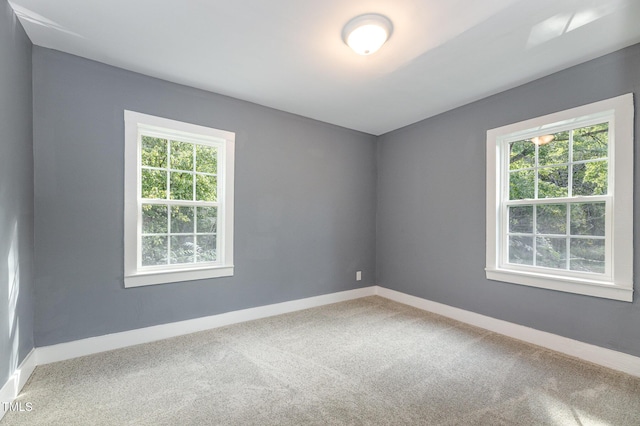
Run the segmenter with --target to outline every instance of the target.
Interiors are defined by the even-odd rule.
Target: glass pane
[[[197,207],[197,233],[217,233],[217,207]]]
[[[509,197],[510,200],[533,199],[535,195],[535,184],[534,177],[535,175],[533,170],[527,170],[523,171],[510,172]]]
[[[605,203],[601,203],[597,203],[571,204],[571,234],[575,235],[605,236]]]
[[[174,141],[171,141],[171,152],[170,165],[171,169],[183,170],[188,171],[193,171],[193,153],[194,145],[190,143]]]
[[[529,141],[518,141],[509,144],[510,150],[510,162],[509,166],[510,170],[514,170],[532,167],[535,165],[535,145]]]
[[[194,207],[178,206],[171,206],[171,234],[182,233],[194,233]]]
[[[568,166],[562,166],[560,167],[547,167],[539,169],[538,174],[538,198],[549,198],[564,197],[568,196]]]
[[[529,265],[533,265],[533,237],[517,236],[509,236],[509,263]]]
[[[171,264],[184,263],[190,263],[194,262],[195,253],[194,252],[194,236],[171,236]]]
[[[163,265],[167,264],[167,241],[168,237],[164,236],[142,236],[142,266]]]
[[[142,204],[142,234],[168,233],[167,224],[168,223],[167,216],[167,206],[161,205],[156,205]]]
[[[538,237],[536,240],[536,262],[537,266],[561,269],[566,269],[566,238],[560,238]]]
[[[155,138],[147,136],[142,136],[141,141],[141,162],[142,166],[166,168],[167,156],[167,140],[165,139]]]
[[[206,236],[197,236],[197,262],[211,262],[217,260],[216,253],[216,235],[208,235]]]
[[[170,181],[171,188],[170,191],[170,198],[177,200],[193,200],[193,174],[189,173],[171,172]]]
[[[603,195],[607,194],[608,180],[608,166],[607,161],[598,161],[581,164],[575,164],[573,167],[573,195],[576,196]]]
[[[196,172],[202,172],[216,174],[217,172],[217,149],[213,147],[202,145],[196,145]]]
[[[597,125],[582,128],[574,130],[573,155],[573,161],[577,161],[604,158],[608,158],[608,132],[609,128],[608,123],[602,123]]]
[[[552,204],[550,205],[538,205],[536,209],[537,210],[536,215],[537,220],[536,225],[538,235],[539,234],[566,234],[566,223],[567,219],[566,212],[566,204]]]
[[[582,239],[573,238],[570,243],[570,251],[571,255],[570,262],[570,269],[576,271],[600,273],[604,273],[605,269],[605,241],[602,239]]]
[[[208,175],[196,175],[196,200],[201,201],[208,201],[213,202],[217,201],[217,177]]]
[[[167,172],[156,170],[142,169],[142,175],[141,190],[142,198],[155,199],[166,199],[167,181]]]
[[[533,206],[510,206],[509,209],[509,232],[514,233],[533,233]]]
[[[542,143],[544,140],[544,136],[539,137],[541,141],[538,150],[538,166],[544,166],[556,164],[568,163],[569,159],[569,132],[560,132],[553,135],[553,141],[546,143]]]

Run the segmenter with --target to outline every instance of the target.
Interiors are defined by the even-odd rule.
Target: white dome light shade
[[[387,41],[391,34],[392,30],[392,24],[390,20],[383,15],[375,14],[365,14],[357,17],[348,22],[345,26],[342,34],[344,42],[359,55],[369,55],[376,52]]]

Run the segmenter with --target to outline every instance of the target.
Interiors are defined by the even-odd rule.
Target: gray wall
[[[378,162],[377,283],[383,286],[420,297],[597,345],[640,356],[640,304],[638,295],[639,247],[636,228],[635,245],[635,272],[636,292],[634,304],[485,280],[485,155],[486,131],[492,128],[631,92],[636,95],[635,136],[640,135],[640,115],[637,98],[640,94],[640,44],[628,48],[381,136],[378,145]],[[635,149],[635,224],[640,223],[640,172],[640,157]]]
[[[36,46],[33,53],[36,265],[36,346],[42,346],[93,336],[373,285],[375,274],[376,139],[372,136],[314,121],[249,103],[155,79]],[[235,277],[124,289],[123,284],[123,110],[126,109],[236,132],[235,221]],[[355,282],[355,270],[363,270],[363,281]]]
[[[9,5],[5,0],[0,0],[0,388],[33,347],[33,309],[32,305],[33,261],[33,167],[31,59],[31,44]]]

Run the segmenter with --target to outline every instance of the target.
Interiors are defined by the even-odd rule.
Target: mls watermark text
[[[5,412],[31,412],[33,409],[33,402],[21,402],[15,401],[13,402],[1,402],[2,410]]]

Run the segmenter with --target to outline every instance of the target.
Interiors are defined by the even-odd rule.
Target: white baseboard
[[[635,376],[640,377],[640,358],[624,353],[589,344],[535,329],[501,320],[479,314],[385,288],[377,286],[375,290],[377,295],[401,303],[457,320],[475,326],[543,347]]]
[[[26,383],[36,367],[36,349],[32,349],[19,366],[0,390],[0,420],[2,419],[8,410],[7,404],[13,402],[20,392],[23,387]]]
[[[241,310],[205,317],[165,324],[83,339],[49,346],[37,347],[37,364],[41,365],[106,351],[150,342],[234,324],[325,305],[375,295],[375,286],[307,298]]]

